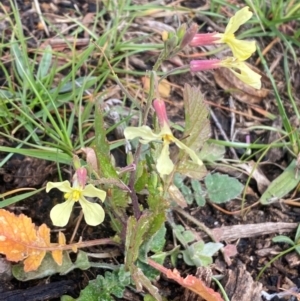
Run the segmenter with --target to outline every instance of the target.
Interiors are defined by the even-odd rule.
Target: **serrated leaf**
[[[261,204],[267,205],[270,204],[270,200],[272,200],[275,198],[279,200],[285,196],[297,186],[300,180],[300,176],[296,177],[295,173],[296,167],[296,160],[293,160],[289,166],[285,169],[281,175],[274,180],[272,182],[268,187],[266,191],[263,194],[260,199]]]
[[[8,260],[17,262],[24,260],[24,268],[25,272],[37,270],[46,254],[46,251],[42,249],[50,246],[50,229],[44,224],[37,228],[30,218],[22,214],[18,216],[3,209],[0,209],[0,253],[5,254]],[[61,258],[59,254],[63,251],[55,250],[54,252],[57,263],[61,263]]]
[[[125,269],[127,270],[131,270],[131,267],[134,266],[134,262],[137,260],[139,253],[140,246],[142,245],[144,238],[145,234],[148,232],[150,224],[148,218],[149,220],[149,213],[144,213],[139,219],[138,221],[132,216],[128,218],[126,233],[125,252]]]
[[[201,180],[207,174],[207,170],[205,166],[203,165],[200,166],[192,161],[186,160],[180,160],[179,164],[176,167],[176,172],[177,172],[185,176],[187,176],[191,178]]]
[[[116,301],[112,296],[113,295],[119,298],[122,298],[124,293],[125,287],[130,284],[130,274],[126,271],[126,277],[124,277],[124,271],[122,267],[119,271],[114,271],[112,272],[106,271],[104,276],[98,275],[96,279],[89,281],[88,285],[85,289],[81,291],[79,298],[73,300],[81,301]],[[63,296],[62,300],[72,300],[67,298],[70,296]]]
[[[292,245],[292,246],[295,245],[294,241],[292,241],[289,237],[282,235],[278,235],[280,236],[277,236],[273,238],[272,239],[273,242],[278,243],[286,243]]]
[[[146,185],[147,183],[148,185],[149,179],[149,173],[146,168],[143,168],[143,172],[142,173],[137,179],[134,186],[136,192],[138,193],[144,189]]]
[[[205,101],[199,87],[192,87],[187,84],[185,84],[183,93],[185,110],[185,130],[182,137],[185,137],[185,144],[197,152],[203,145],[205,141],[209,138],[210,134],[210,125],[208,117],[208,110],[207,105],[203,102]]]
[[[242,191],[244,186],[236,179],[228,176],[229,175],[223,175],[219,173],[214,173],[216,174],[208,174],[205,178],[205,183],[208,195],[210,200],[218,204],[224,203],[235,198],[240,195]]]

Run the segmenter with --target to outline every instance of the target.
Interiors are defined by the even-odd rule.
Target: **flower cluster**
[[[228,45],[233,53],[233,57],[228,58],[221,60],[217,59],[209,60],[192,60],[190,63],[190,70],[194,72],[223,67],[229,68],[237,77],[245,83],[256,89],[261,89],[261,82],[260,80],[261,76],[249,68],[244,61],[250,57],[256,51],[255,41],[245,41],[236,39],[234,34],[239,28],[243,24],[251,18],[253,14],[249,10],[247,6],[237,12],[230,20],[226,28],[224,33],[218,33],[196,34],[190,43],[190,46],[197,46],[215,44],[224,43]]]
[[[179,148],[184,150],[188,154],[192,161],[200,165],[203,164],[194,151],[188,147],[178,139],[174,137],[170,129],[164,101],[157,99],[153,100],[153,106],[156,112],[160,126],[161,131],[157,134],[152,131],[148,126],[134,127],[127,127],[124,131],[124,135],[126,139],[130,140],[139,137],[142,144],[146,144],[155,141],[163,141],[163,146],[160,155],[157,160],[156,166],[158,173],[162,176],[170,174],[174,170],[174,165],[170,157],[169,147],[171,143],[175,143]]]

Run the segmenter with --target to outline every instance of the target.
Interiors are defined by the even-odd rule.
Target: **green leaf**
[[[243,189],[243,185],[236,179],[228,176],[229,175],[223,175],[219,173],[214,173],[216,174],[210,174],[205,177],[205,183],[208,195],[210,200],[215,203],[219,204],[224,203],[235,198],[240,195]]]
[[[166,228],[164,224],[152,237],[149,241],[148,248],[150,250],[155,253],[161,252],[163,249],[165,245],[166,241],[165,237],[166,233]]]
[[[13,276],[20,281],[27,281],[35,279],[39,279],[51,276],[55,274],[60,273],[61,275],[66,274],[76,268],[77,266],[73,264],[67,252],[63,252],[63,256],[62,265],[60,266],[54,261],[52,255],[47,252],[41,264],[37,270],[29,272],[24,272],[24,267],[23,263],[19,263],[13,266],[12,271]]]
[[[95,152],[97,156],[98,163],[100,171],[101,177],[108,178],[113,178],[118,179],[118,175],[115,169],[110,160],[110,150],[109,145],[106,138],[106,132],[104,126],[104,122],[103,113],[100,107],[100,106],[95,105],[95,141],[96,147]]]
[[[73,81],[70,81],[64,84],[60,87],[61,86],[51,89],[50,92],[51,94],[56,93],[62,93],[64,94],[68,92],[72,92],[71,96],[72,95],[77,94],[76,91],[78,87],[78,91],[84,87],[84,89],[88,89],[89,88],[97,82],[98,78],[98,77],[93,76],[85,77],[87,76],[84,77],[80,77],[76,78],[76,83],[75,85]],[[74,92],[74,88],[75,86],[75,90]]]
[[[295,239],[294,240],[297,245],[299,241],[300,243],[300,224],[299,224],[295,235]]]
[[[295,247],[295,251],[299,254],[297,255],[300,255],[300,245],[298,245]]]
[[[123,265],[120,270],[111,272],[107,271],[105,272],[104,277],[99,274],[95,280],[91,280],[86,288],[81,291],[79,298],[75,299],[69,299],[69,296],[63,296],[62,300],[92,301],[116,301],[111,295],[113,295],[119,298],[122,298],[124,293],[125,287],[130,284],[130,273],[124,271]]]
[[[43,187],[41,188],[30,192],[19,194],[9,198],[5,198],[4,200],[0,202],[0,208],[3,208],[13,204],[17,202],[28,198],[42,191],[44,189]],[[0,199],[4,197],[2,196],[4,195],[0,194]]]
[[[149,173],[145,167],[142,170],[142,174],[138,177],[137,178],[137,179],[134,186],[136,192],[138,193],[143,190],[146,186],[147,183],[148,185],[149,179]],[[139,164],[140,166],[140,161]]]
[[[0,146],[0,151],[2,152],[15,153],[21,154],[27,156],[38,158],[59,163],[67,164],[69,165],[72,161],[72,157],[68,154],[62,152],[61,150],[57,149],[45,148],[39,147],[39,149],[27,149],[23,148],[21,149],[2,146]]]
[[[203,145],[205,141],[209,138],[210,134],[210,125],[208,117],[208,110],[207,106],[204,102],[204,98],[199,87],[192,87],[187,84],[185,84],[183,93],[185,110],[185,130],[183,134],[184,139],[184,143],[192,149],[198,151]]]
[[[27,83],[27,79],[32,75],[31,72],[31,71],[28,67],[27,63],[22,52],[21,52],[18,44],[13,37],[12,42],[10,45],[12,56],[14,58],[17,71],[24,84]]]
[[[265,205],[267,205],[271,203],[269,202],[275,198],[279,200],[285,196],[297,186],[300,180],[300,176],[296,177],[295,171],[296,169],[296,160],[293,160],[289,166],[285,169],[281,175],[274,180],[272,182],[268,187],[266,191],[263,194],[260,199],[260,202]]]
[[[202,189],[200,182],[197,180],[192,179],[191,181],[191,185],[194,191],[194,197],[196,202],[199,207],[204,206],[206,202],[203,190]]]
[[[208,142],[204,144],[200,152],[199,156],[202,161],[213,162],[218,161],[223,159],[225,154],[226,150],[225,146],[221,145],[219,145],[212,143]]]
[[[184,245],[186,246],[189,243],[194,241],[195,240],[195,236],[193,232],[189,230],[185,230],[183,226],[181,225],[177,225],[175,224],[171,227],[173,227],[174,233],[175,234],[177,239]]]
[[[282,235],[280,235],[275,237],[271,240],[274,242],[277,243],[286,243],[293,246],[294,245],[295,245],[294,241],[292,241],[289,237]]]
[[[207,242],[209,243],[206,243],[201,251],[201,254],[209,256],[212,256],[221,249],[224,245],[221,243]]]
[[[224,245],[220,243],[216,243],[210,242],[206,244],[202,241],[199,241],[186,248],[186,250],[182,251],[184,257],[184,261],[189,265],[194,265],[198,267],[203,266],[207,266],[211,264],[213,262],[212,257],[215,253],[221,249]]]
[[[131,270],[131,267],[134,266],[134,262],[137,260],[139,253],[140,247],[144,241],[144,237],[145,235],[149,230],[150,225],[149,220],[149,213],[144,213],[139,219],[138,221],[132,216],[128,218],[127,225],[126,233],[125,252],[125,269],[127,270]]]
[[[50,66],[51,66],[52,60],[52,49],[50,45],[46,45],[48,46],[43,50],[43,55],[39,64],[38,70],[37,73],[37,78],[41,80],[42,80],[48,75]]]

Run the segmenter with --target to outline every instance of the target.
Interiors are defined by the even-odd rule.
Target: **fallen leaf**
[[[162,98],[168,98],[170,95],[171,90],[171,86],[170,82],[165,79],[164,79],[160,81],[158,85],[158,89],[159,93]],[[148,93],[149,93],[150,87],[150,78],[148,77],[143,77],[142,80],[143,87],[145,92]]]
[[[179,273],[175,268],[173,271],[164,267],[161,265],[150,259],[148,259],[148,264],[152,266],[154,268],[165,274],[169,279],[173,279],[174,280],[182,286],[192,291],[197,294],[203,298],[207,301],[224,301],[219,293],[215,292],[213,289],[209,288],[199,279],[192,275],[188,275],[187,277],[183,278],[182,278]]]
[[[24,260],[24,271],[27,272],[35,270],[39,267],[46,254],[46,248],[51,247],[50,238],[50,229],[44,224],[37,228],[30,218],[22,214],[18,216],[10,212],[0,208],[0,253],[6,255],[7,260],[16,262]],[[56,255],[57,260],[59,261],[59,255]],[[61,242],[63,242],[61,237]]]

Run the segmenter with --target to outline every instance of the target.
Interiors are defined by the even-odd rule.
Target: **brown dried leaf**
[[[158,89],[159,93],[162,98],[168,98],[170,95],[171,90],[171,86],[170,82],[165,79],[164,79],[159,82]],[[150,78],[148,77],[143,77],[142,80],[143,87],[145,92],[148,93],[149,93],[150,85]]]

